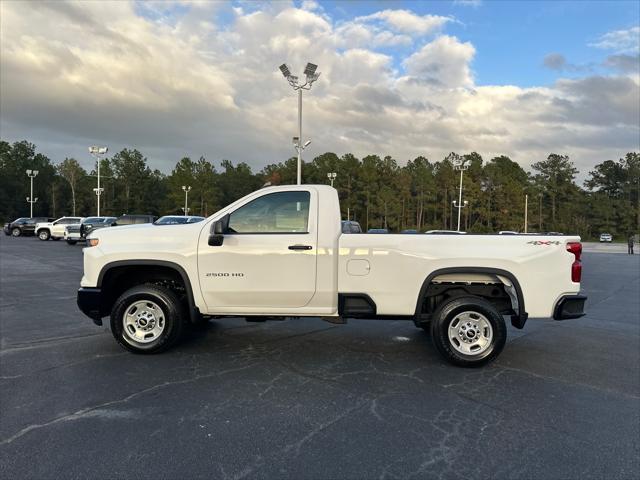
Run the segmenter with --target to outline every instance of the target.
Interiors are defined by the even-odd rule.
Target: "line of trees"
[[[640,230],[640,154],[633,151],[617,161],[607,160],[595,166],[582,187],[575,182],[577,170],[568,156],[554,153],[532,165],[529,172],[506,156],[499,156],[486,161],[476,152],[460,156],[453,152],[438,162],[419,156],[402,167],[390,156],[369,155],[360,159],[351,154],[341,156],[328,152],[303,165],[303,183],[328,183],[327,172],[337,172],[335,185],[340,195],[343,219],[357,220],[365,228],[388,228],[393,231],[414,228],[420,231],[431,229],[456,229],[457,211],[452,202],[458,198],[459,174],[453,167],[455,159],[464,159],[468,168],[464,174],[463,199],[469,202],[462,212],[462,228],[468,232],[485,233],[506,230],[523,231],[524,225],[525,194],[529,200],[529,231],[557,231],[579,234],[588,239],[606,231],[619,237]],[[137,150],[125,149],[101,161],[102,214],[118,216],[124,213],[181,214],[184,203],[183,185],[191,185],[188,208],[191,214],[206,216],[268,182],[273,185],[296,183],[296,158],[268,165],[255,174],[248,164],[222,160],[217,169],[214,163],[202,157],[197,160],[182,157],[168,175],[149,167],[147,158]],[[57,164],[36,150],[36,146],[26,141],[11,143],[0,141],[0,220],[5,221],[28,214],[29,183],[25,174],[26,169],[38,170],[33,195],[39,199],[34,206],[34,215],[51,216],[96,214],[96,166],[88,172],[74,158],[66,158]]]

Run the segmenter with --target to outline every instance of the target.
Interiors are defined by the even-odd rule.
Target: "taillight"
[[[577,242],[569,242],[566,246],[567,251],[573,254],[575,258],[573,263],[571,267],[571,278],[573,282],[578,283],[581,281],[581,274],[582,270],[581,259],[582,247],[581,243]]]

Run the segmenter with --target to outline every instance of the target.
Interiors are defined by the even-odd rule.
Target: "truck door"
[[[289,308],[303,307],[313,298],[316,288],[317,221],[318,201],[316,191],[302,190],[267,193],[253,199],[230,212],[228,227],[224,234],[223,245],[211,247],[208,243],[208,231],[203,232],[199,240],[198,259],[198,270],[201,290],[209,312],[222,312],[228,307],[252,307]]]

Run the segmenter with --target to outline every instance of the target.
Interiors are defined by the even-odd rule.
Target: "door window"
[[[257,234],[266,233],[308,233],[308,228],[310,197],[310,193],[302,191],[280,192],[264,195],[239,208],[230,215],[228,232],[244,234],[253,233]]]

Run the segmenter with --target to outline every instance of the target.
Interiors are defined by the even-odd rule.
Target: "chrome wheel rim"
[[[43,240],[47,239],[47,233],[45,232],[40,232],[39,237],[42,241]]]
[[[493,337],[493,331],[490,323],[486,317],[480,313],[475,311],[466,311],[460,313],[453,317],[448,328],[448,338],[453,348],[460,353],[471,356],[476,356],[482,354],[490,347]]]
[[[129,343],[134,342],[140,344],[147,344],[159,338],[165,328],[165,316],[161,308],[155,302],[148,300],[141,300],[130,305],[126,310],[122,317],[124,337]]]
[[[20,230],[18,229],[13,229],[12,231],[12,235],[17,237],[18,236],[20,235]]]

